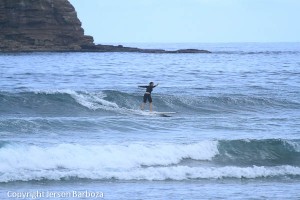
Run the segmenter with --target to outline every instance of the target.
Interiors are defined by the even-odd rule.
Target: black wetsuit
[[[146,88],[146,93],[144,94],[143,101],[145,103],[146,103],[148,99],[149,103],[152,103],[152,100],[151,93],[154,87],[155,89],[156,85],[154,86],[149,86],[151,85],[147,86],[140,86],[138,87]]]

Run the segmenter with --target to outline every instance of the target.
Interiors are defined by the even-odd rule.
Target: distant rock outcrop
[[[143,49],[119,46],[105,45],[95,45],[93,41],[93,37],[84,35],[84,31],[78,18],[75,10],[68,0],[0,0],[0,52],[31,52],[42,51],[81,52],[131,52],[154,53],[210,53],[208,50],[186,49],[174,51],[167,51],[159,49]]]

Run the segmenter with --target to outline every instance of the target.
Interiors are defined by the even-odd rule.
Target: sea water
[[[236,44],[130,44],[144,48],[162,48],[167,49],[194,48],[211,50],[212,54],[154,54],[132,53],[34,53],[0,54],[0,199],[179,199],[300,199],[300,43],[238,43]],[[145,90],[138,85],[148,85],[150,81],[160,84],[152,92],[153,110],[163,112],[177,112],[169,117],[162,117],[158,115],[149,115],[147,111],[141,112],[139,108]]]

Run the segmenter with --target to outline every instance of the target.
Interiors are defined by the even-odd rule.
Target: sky
[[[300,42],[300,0],[69,0],[75,8],[86,34],[93,36],[96,43],[201,43],[206,42],[210,43],[225,42]]]

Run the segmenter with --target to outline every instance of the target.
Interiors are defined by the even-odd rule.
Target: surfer
[[[145,105],[148,99],[149,105],[149,109],[151,113],[152,111],[152,100],[151,93],[153,89],[154,88],[160,84],[153,85],[155,84],[152,82],[150,82],[148,86],[137,86],[139,87],[146,88],[146,91],[143,97],[143,102],[141,106],[140,105],[141,110],[143,110]]]

